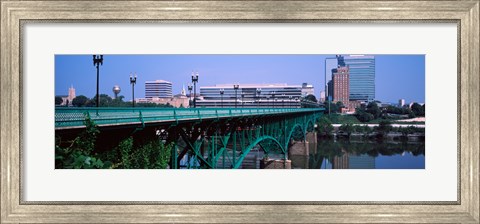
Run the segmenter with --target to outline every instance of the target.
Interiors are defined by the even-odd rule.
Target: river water
[[[319,139],[316,149],[310,151],[309,155],[292,155],[288,158],[292,161],[292,168],[297,169],[425,169],[425,146],[424,141],[370,141],[364,140],[358,141],[323,139]]]

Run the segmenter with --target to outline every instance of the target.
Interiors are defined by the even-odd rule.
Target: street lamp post
[[[192,88],[193,90],[192,84],[190,84],[188,85],[189,95],[189,105],[191,108],[192,100]]]
[[[259,88],[258,87],[256,91],[257,93],[257,107],[260,107],[260,99],[261,89]]]
[[[192,72],[192,80],[194,87],[194,93],[193,104],[195,109],[196,107],[196,82],[197,84],[198,80],[199,75],[197,71],[195,74]]]
[[[99,91],[99,65],[103,65],[103,55],[93,55],[93,63],[95,67],[96,65],[97,73],[97,77],[96,94],[96,106],[99,107],[99,98],[100,100]]]
[[[220,89],[221,101],[221,106],[223,109],[223,99],[224,89],[222,89],[224,88]]]
[[[132,74],[130,74],[130,83],[132,86],[132,107],[135,107],[134,89],[134,85],[136,84],[137,77],[136,73],[133,77]]]
[[[237,93],[239,86],[238,84],[234,84],[235,96],[235,108],[237,108]]]

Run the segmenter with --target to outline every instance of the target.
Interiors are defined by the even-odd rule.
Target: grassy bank
[[[379,124],[383,121],[384,122],[386,121],[391,123],[400,124],[425,124],[425,122],[408,122],[400,121],[403,119],[387,119],[379,118],[372,120],[368,122],[362,122],[358,120],[356,116],[352,115],[332,114],[326,114],[325,116],[334,124]]]

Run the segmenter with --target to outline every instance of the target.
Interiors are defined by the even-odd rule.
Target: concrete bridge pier
[[[265,158],[261,160],[260,161],[260,169],[290,169],[292,168],[291,164],[292,162],[291,160],[277,159],[269,159]]]
[[[292,140],[291,141],[291,145],[288,151],[289,153],[289,157],[292,162],[292,167],[294,168],[296,167],[304,169],[308,169],[309,167],[309,155],[312,154],[316,154],[317,150],[317,133],[315,132],[308,132],[306,135],[305,140],[298,141]]]

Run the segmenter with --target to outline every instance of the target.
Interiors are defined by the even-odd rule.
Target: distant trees
[[[316,97],[314,95],[310,94],[306,96],[305,99],[306,100],[311,101],[316,103],[317,101]]]
[[[371,102],[367,104],[366,112],[367,112],[373,115],[374,119],[375,119],[379,118],[382,112],[381,111],[376,102]]]
[[[425,116],[425,105],[421,106],[421,105],[417,103],[413,103],[411,107],[412,112],[416,115],[414,116],[421,116],[421,117]]]
[[[131,107],[133,103],[129,102],[125,102],[124,100],[125,96],[119,96],[115,99],[112,99],[111,97],[106,94],[100,94],[100,99],[99,106],[102,107]],[[73,106],[78,107],[95,107],[96,105],[96,96],[90,99],[84,95],[80,95],[73,99],[72,104]],[[135,106],[138,107],[174,107],[168,103],[166,104],[159,104],[148,102],[146,103],[136,103]]]
[[[334,128],[331,122],[326,116],[322,116],[317,123],[317,128],[318,132],[322,135],[330,135]]]
[[[355,116],[362,122],[368,122],[375,119],[381,118],[388,119],[392,117],[392,115],[401,115],[408,116],[408,118],[422,117],[425,116],[425,105],[421,105],[417,103],[412,104],[411,108],[405,107],[396,107],[391,105],[384,107],[380,108],[376,102],[370,102],[367,106],[363,106],[359,108],[356,108]]]
[[[381,121],[377,127],[376,130],[379,134],[385,135],[389,133],[389,132],[393,130],[393,129],[392,125],[390,121]]]
[[[78,107],[82,107],[87,105],[87,103],[89,100],[86,96],[82,95],[75,97],[72,101],[72,105]]]
[[[325,106],[327,114],[328,113],[335,113],[340,112],[341,108],[345,108],[345,106],[342,101],[338,101],[336,102],[325,102]]]
[[[347,135],[349,138],[354,131],[355,131],[355,126],[354,128],[353,124],[347,123],[346,124],[342,124],[339,128],[339,130],[347,134]]]
[[[365,109],[361,108],[356,108],[355,116],[356,116],[359,121],[364,122],[368,122],[374,119],[374,115],[371,114],[366,111]]]
[[[56,96],[55,99],[55,105],[60,105],[63,101],[62,97],[60,97]]]

